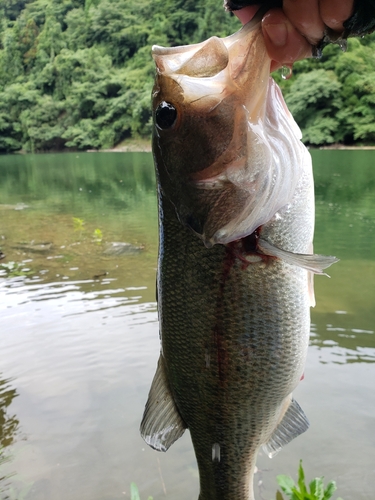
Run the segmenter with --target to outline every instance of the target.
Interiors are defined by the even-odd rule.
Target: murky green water
[[[198,495],[198,475],[188,432],[165,454],[159,454],[146,447],[137,431],[159,352],[158,327],[154,292],[157,245],[157,213],[152,159],[150,154],[85,154],[0,156],[0,248],[6,257],[0,261],[0,443],[3,448],[0,469],[0,500],[116,500],[129,497],[130,481],[138,483],[142,498],[196,500]],[[295,395],[312,422],[309,431],[286,447],[273,461],[261,455],[256,479],[258,499],[275,499],[277,473],[295,475],[301,457],[309,478],[319,474],[337,481],[343,500],[373,500],[375,488],[375,392],[375,151],[314,151],[317,205],[315,251],[335,255],[342,260],[330,269],[331,278],[316,277],[317,306],[312,313],[312,336],[305,376]]]

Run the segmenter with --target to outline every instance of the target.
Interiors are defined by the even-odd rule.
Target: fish
[[[158,451],[166,451],[189,428],[198,466],[200,481],[199,500],[254,500],[253,479],[257,456],[261,447],[271,457],[309,427],[308,419],[291,394],[303,376],[310,331],[310,306],[314,304],[312,276],[337,261],[334,257],[314,255],[312,249],[314,226],[314,187],[310,154],[302,143],[299,129],[286,107],[280,89],[270,77],[270,62],[265,47],[258,15],[238,32],[226,38],[213,37],[199,44],[168,48],[153,46],[152,53],[157,68],[153,93],[153,153],[157,180],[159,215],[159,251],[157,277],[157,297],[161,344],[161,352],[139,430],[147,444]]]

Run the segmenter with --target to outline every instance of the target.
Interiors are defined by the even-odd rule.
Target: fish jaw
[[[157,172],[164,194],[173,204],[181,222],[191,227],[203,240],[207,246],[238,238],[234,230],[227,231],[234,214],[244,214],[250,197],[256,205],[258,185],[264,183],[262,168],[270,162],[269,147],[262,131],[266,118],[270,63],[259,24],[247,26],[234,35],[223,39],[214,38],[195,46],[169,49],[153,47],[153,55],[158,69],[153,94],[153,150]],[[176,111],[176,119],[172,126],[164,129],[158,123],[162,103],[171,103]],[[206,47],[210,54],[215,54],[208,57]],[[225,227],[225,237],[221,235]]]

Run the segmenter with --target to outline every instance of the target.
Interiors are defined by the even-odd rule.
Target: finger
[[[269,56],[274,61],[271,68],[273,70],[285,64],[292,64],[296,61],[307,57],[311,57],[312,51],[312,47],[308,42],[294,27],[290,22],[281,9],[271,9],[264,17],[262,21],[262,25],[266,48]]]
[[[336,31],[340,32],[344,30],[343,24],[352,14],[354,6],[352,0],[320,0],[319,6],[320,12],[321,17],[325,25]]]
[[[233,11],[233,12],[243,25],[248,23],[254,16],[258,10],[259,9],[259,5],[252,5],[243,8],[239,10]]]
[[[320,16],[319,7],[319,0],[284,0],[283,5],[283,10],[290,21],[301,34],[305,36],[310,43],[315,44],[323,38],[324,30],[324,24]]]

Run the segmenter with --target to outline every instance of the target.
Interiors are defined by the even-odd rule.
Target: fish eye
[[[158,106],[155,113],[155,118],[156,124],[158,128],[164,130],[169,129],[173,127],[176,121],[177,117],[177,111],[175,107],[171,104],[163,100]]]

